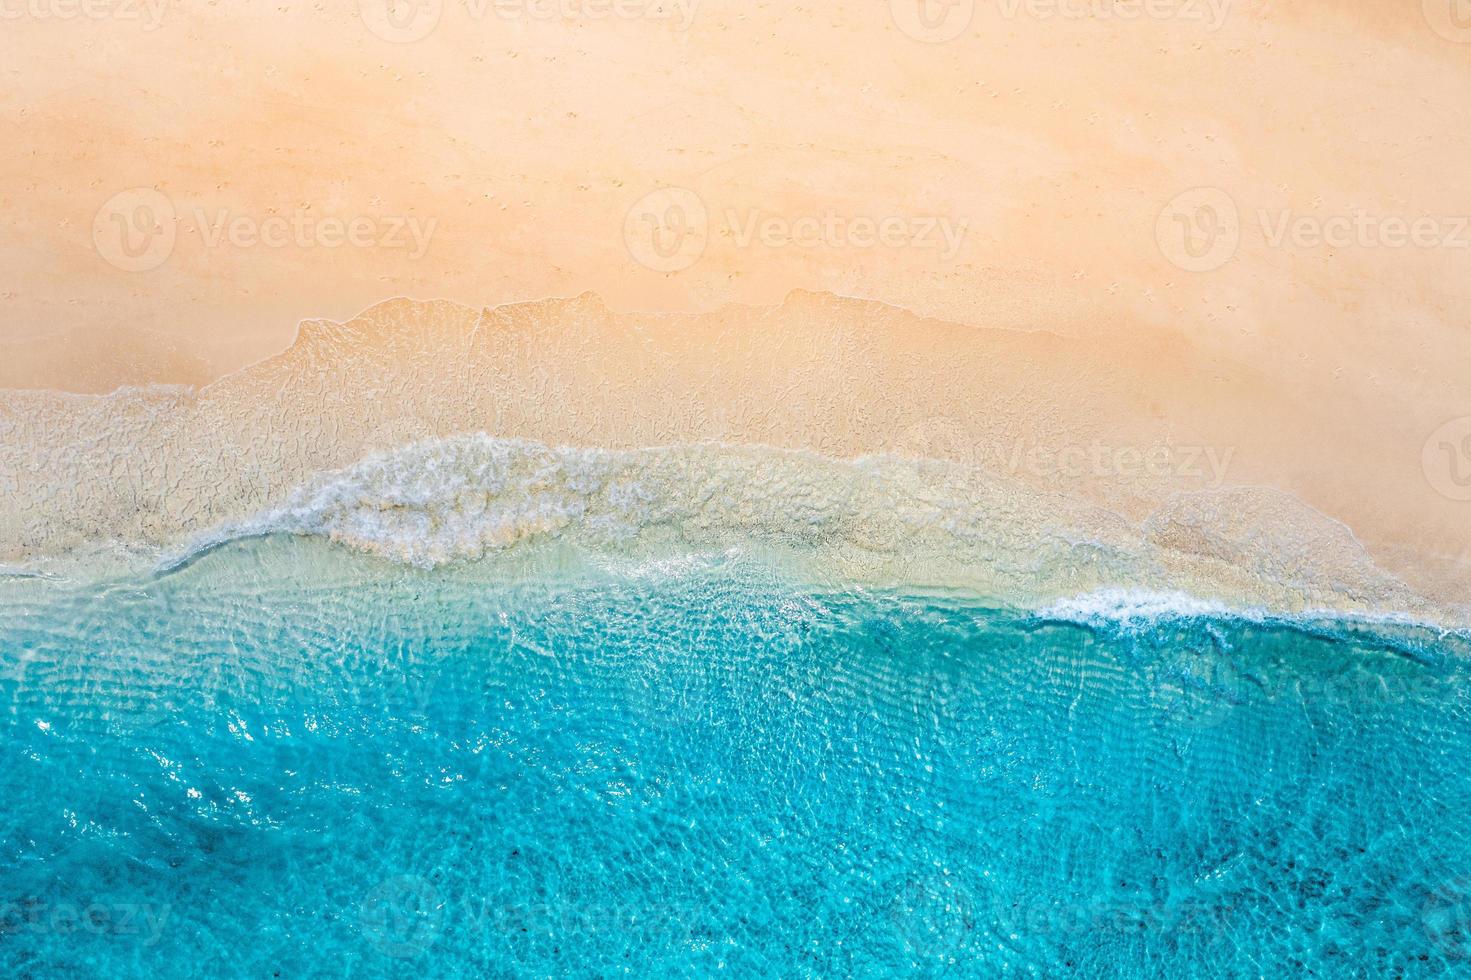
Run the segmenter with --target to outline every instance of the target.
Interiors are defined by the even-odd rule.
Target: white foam
[[[1146,543],[1123,528],[1098,531],[1092,514],[1009,494],[982,479],[927,490],[913,462],[839,461],[799,451],[707,444],[624,450],[560,447],[480,433],[418,443],[316,477],[279,504],[196,537],[164,566],[173,568],[227,541],[280,533],[317,536],[400,562],[427,567],[468,560],[553,538],[614,558],[631,550],[648,562],[650,549],[633,544],[657,546],[650,569],[679,556],[721,554],[754,541],[823,555],[836,573],[862,575],[866,565],[902,560],[912,570],[914,554],[944,555],[974,576],[1016,582],[1066,569],[1069,575],[1118,575],[1137,565]]]
[[[1122,588],[1107,588],[1060,600],[1039,609],[1035,614],[1038,618],[1098,627],[1109,626],[1125,629],[1156,626],[1164,622],[1209,618],[1248,618],[1262,614],[1257,610],[1234,609],[1221,602],[1200,598],[1181,591],[1156,591]]]
[[[1033,614],[1038,619],[1132,632],[1146,630],[1165,625],[1201,620],[1232,620],[1257,624],[1328,623],[1385,627],[1392,626],[1435,630],[1442,636],[1465,636],[1468,631],[1462,626],[1452,626],[1400,612],[1319,607],[1289,612],[1272,610],[1259,606],[1234,606],[1220,601],[1202,598],[1182,591],[1156,591],[1115,587],[1102,589],[1054,601],[1036,610]]]

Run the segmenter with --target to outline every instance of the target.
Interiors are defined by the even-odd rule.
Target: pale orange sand
[[[0,32],[0,206],[0,385],[93,393],[155,381],[201,385],[289,347],[304,315],[354,322],[344,329],[309,323],[289,354],[187,397],[160,392],[91,402],[22,393],[1,397],[4,560],[24,562],[102,536],[170,541],[280,502],[294,485],[417,434],[475,430],[607,449],[701,439],[809,449],[837,458],[877,452],[949,458],[1035,490],[1100,505],[1147,531],[1151,544],[1272,575],[1266,557],[1305,536],[1324,544],[1281,558],[1332,577],[1355,537],[1378,566],[1439,603],[1471,600],[1471,334],[1468,330],[1471,33],[1453,3],[1041,2],[820,4],[457,3],[296,5],[102,2],[16,0]],[[1203,498],[1233,544],[1198,540],[1207,523],[1169,517]],[[1321,512],[1344,539],[1277,508],[1281,490]],[[594,296],[479,313],[483,306],[587,292]],[[466,305],[376,304],[403,295]]]

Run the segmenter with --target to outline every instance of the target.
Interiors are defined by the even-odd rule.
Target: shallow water
[[[323,574],[301,542],[230,544],[179,573],[101,586],[8,582],[0,617],[0,966],[6,976],[294,976],[811,975],[1284,975],[1433,975],[1471,965],[1471,707],[1463,642],[1423,631],[1207,618],[1061,622],[954,598],[804,586],[748,560],[682,562],[606,574],[545,574],[507,581],[351,559],[352,574]]]

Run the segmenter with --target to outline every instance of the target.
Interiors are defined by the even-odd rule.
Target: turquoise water
[[[0,611],[0,973],[6,976],[357,976],[986,976],[1439,975],[1471,965],[1471,718],[1464,641],[1401,628],[1392,636],[1342,625],[1180,620],[1131,629],[1057,622],[956,599],[802,586],[746,561],[647,567],[634,574],[539,575],[506,582],[372,564],[328,575],[295,554],[304,544],[234,544],[177,573],[91,589],[39,581],[7,583]]]

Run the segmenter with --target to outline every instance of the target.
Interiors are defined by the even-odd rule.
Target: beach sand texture
[[[181,4],[28,2],[5,7],[0,86],[0,324],[0,403],[3,561],[25,565],[108,536],[167,546],[282,504],[296,488],[373,450],[466,432],[612,450],[690,442],[767,445],[843,459],[873,454],[947,459],[1005,485],[1005,500],[1061,497],[1137,530],[1156,563],[1209,561],[1180,580],[1230,592],[1228,565],[1279,580],[1316,568],[1299,601],[1383,607],[1471,602],[1471,226],[1470,27],[1453,0],[1344,5],[1240,2],[748,4],[734,2]]]

